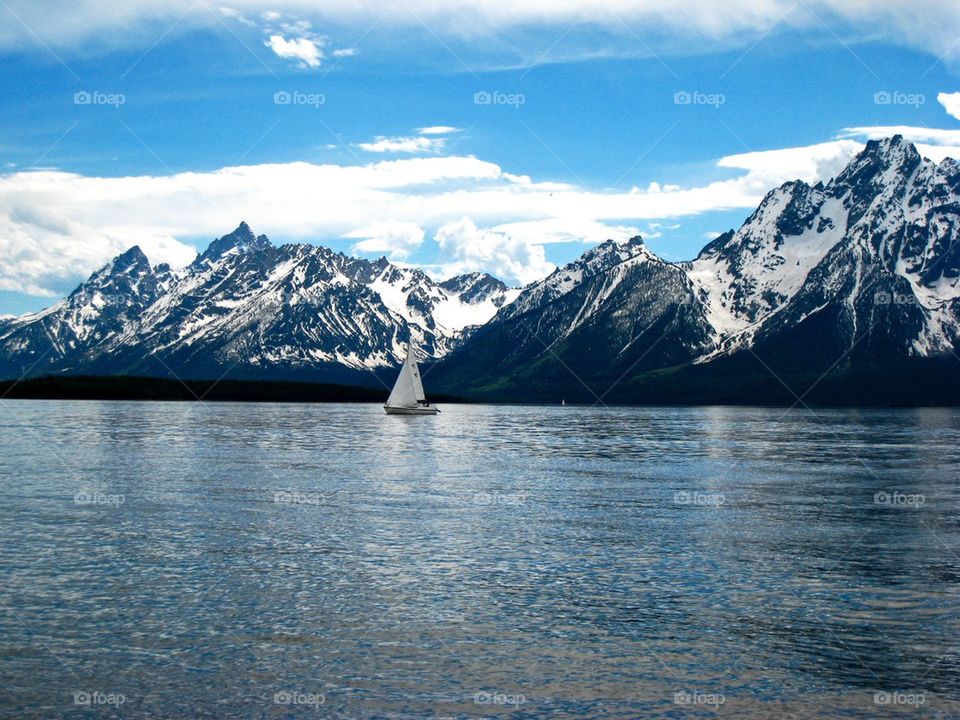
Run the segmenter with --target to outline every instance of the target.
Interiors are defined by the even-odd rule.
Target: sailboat
[[[435,415],[441,411],[435,406],[430,404],[426,399],[411,339],[408,343],[406,358],[396,382],[384,407],[385,413],[390,414],[417,415]]]

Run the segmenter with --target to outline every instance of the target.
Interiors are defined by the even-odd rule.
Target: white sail
[[[408,349],[406,365],[410,370],[412,384],[415,398],[417,402],[425,401],[426,399],[418,365],[411,347],[408,344]]]
[[[418,367],[413,352],[412,345],[408,343],[406,359],[386,404],[393,407],[416,406],[418,402],[425,400],[425,396]]]

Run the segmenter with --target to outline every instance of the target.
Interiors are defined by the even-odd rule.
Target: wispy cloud
[[[424,242],[425,231],[415,223],[393,220],[395,221],[375,222],[345,234],[344,237],[361,239],[351,248],[355,252],[370,254],[385,254],[392,260],[404,260]]]
[[[221,7],[217,9],[225,17],[231,19],[249,27],[258,27],[258,23],[248,17],[243,13],[233,8],[227,7]]]
[[[454,133],[461,132],[461,128],[449,126],[430,126],[416,129],[416,132],[421,135],[446,135]]]
[[[418,128],[414,131],[417,135],[395,136],[377,136],[373,141],[356,143],[355,146],[367,152],[376,153],[402,153],[407,154],[438,153],[446,149],[447,140],[445,136],[462,131],[458,127],[437,125]]]
[[[404,153],[408,154],[421,153],[434,153],[442,151],[446,145],[446,139],[441,137],[415,136],[403,136],[395,137],[377,136],[373,141],[357,143],[355,146],[367,152],[376,153]]]
[[[321,4],[296,0],[235,0],[230,11],[275,22],[287,14],[303,16],[323,27],[368,28],[375,23],[393,31],[390,38],[397,43],[419,43],[426,31],[456,46],[496,47],[505,38],[535,40],[546,36],[550,45],[555,34],[543,29],[574,28],[545,58],[542,47],[530,47],[529,64],[562,58],[561,53],[593,57],[649,55],[651,51],[681,55],[701,51],[705,42],[711,48],[748,47],[769,34],[794,31],[824,35],[825,28],[839,43],[884,40],[912,47],[949,59],[960,57],[960,5],[954,0],[926,0],[920,13],[914,0],[892,0],[870,3],[859,0],[807,0],[799,5],[793,0],[735,0],[707,6],[700,0],[612,0],[603,5],[545,0],[419,0],[413,4],[385,4],[380,0],[327,0]],[[24,32],[17,18],[42,31],[43,42],[53,47],[89,47],[93,39],[108,44],[132,44],[154,36],[151,27],[167,28],[177,18],[197,8],[195,0],[168,0],[161,5],[152,0],[79,0],[54,5],[27,0],[5,0],[12,12],[0,13],[0,47],[24,47],[37,41]],[[213,23],[209,13],[197,12],[174,32],[185,32],[204,23]],[[280,33],[289,42],[292,35]]]

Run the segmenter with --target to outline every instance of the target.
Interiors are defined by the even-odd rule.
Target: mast
[[[415,352],[412,348],[412,340],[408,342],[407,358],[406,362],[410,367],[411,379],[413,386],[414,395],[416,402],[426,401],[426,399],[418,365],[415,356]]]

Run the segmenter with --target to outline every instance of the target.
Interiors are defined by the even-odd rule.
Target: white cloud
[[[541,245],[574,242],[593,244],[610,239],[624,241],[642,233],[636,226],[610,225],[589,218],[569,216],[537,220],[531,220],[498,224],[491,228],[493,231],[503,233],[513,237],[521,237],[529,242]]]
[[[953,146],[960,145],[960,130],[953,130],[899,125],[897,126],[866,126],[846,128],[841,132],[841,137],[857,137],[871,139],[879,139],[899,134],[912,142],[923,142],[947,146]]]
[[[425,243],[419,229],[444,241],[441,264],[448,269],[483,269],[525,282],[549,268],[542,248],[550,243],[629,237],[640,227],[717,210],[754,209],[767,191],[795,177],[811,182],[831,175],[862,146],[850,138],[840,140],[803,147],[744,153],[720,158],[716,165],[736,173],[734,177],[689,187],[661,184],[651,188],[601,192],[570,184],[543,182],[473,157],[450,156],[406,158],[359,165],[316,164],[301,162],[230,167],[208,172],[187,172],[164,176],[93,177],[53,170],[0,173],[0,288],[40,294],[77,280],[133,244],[140,244],[153,262],[187,263],[194,251],[181,241],[195,237],[200,245],[234,227],[240,218],[279,241],[341,238],[353,241],[360,252],[383,252],[399,258]],[[930,139],[952,140],[951,132],[913,128]],[[874,127],[845,130],[859,137],[879,132]]]
[[[940,92],[937,97],[938,102],[944,107],[948,114],[957,119],[960,120],[960,92],[954,92],[952,93]]]
[[[772,178],[799,179],[809,182],[830,179],[842,170],[854,155],[862,149],[862,144],[847,138],[810,146],[743,153],[721,158],[717,163],[719,167],[746,170],[753,183],[769,189]]]
[[[352,57],[357,55],[358,51],[354,48],[347,48],[337,49],[333,50],[332,55],[337,58]]]
[[[818,38],[833,37],[848,45],[861,41],[887,40],[951,59],[959,58],[960,6],[955,0],[926,0],[920,13],[914,0],[809,0],[799,5],[792,0],[733,0],[708,5],[701,0],[607,0],[602,5],[566,0],[416,0],[386,6],[381,0],[326,0],[322,3],[300,0],[231,0],[231,10],[258,15],[269,21],[276,21],[285,13],[303,15],[327,25],[366,29],[379,22],[397,43],[417,43],[428,32],[444,38],[455,49],[469,45],[493,47],[508,35],[509,45],[529,50],[528,64],[535,62],[554,41],[556,32],[543,32],[543,28],[574,28],[554,50],[551,58],[569,48],[582,56],[629,55],[663,53],[686,54],[721,47],[747,47],[767,35],[800,30]],[[18,17],[52,47],[78,47],[98,42],[150,45],[159,32],[183,17],[172,32],[183,32],[204,24],[214,27],[218,24],[206,10],[217,8],[215,0],[168,0],[161,4],[153,0],[75,0],[69,3],[39,3],[34,0],[6,0],[11,12],[0,13],[0,46],[19,47],[36,44],[36,38],[25,32]],[[520,38],[545,41],[544,47],[517,45]]]
[[[360,229],[344,234],[345,238],[361,238],[360,242],[356,243],[352,248],[354,252],[379,254],[384,253],[392,260],[404,260],[423,243],[425,235],[424,230],[418,225],[414,223],[398,221],[373,222]]]
[[[296,60],[301,67],[318,68],[325,56],[317,40],[304,37],[294,38],[287,40],[282,35],[274,34],[264,43],[278,56],[282,58]]]
[[[681,189],[680,186],[671,184],[663,185],[655,181],[651,181],[646,189],[648,193],[670,192]]]
[[[393,137],[377,136],[374,141],[365,143],[357,143],[355,146],[367,152],[378,153],[419,153],[440,152],[445,148],[446,142],[444,138],[420,136],[411,136]]]
[[[440,249],[442,273],[447,277],[473,271],[487,271],[501,278],[525,284],[549,274],[556,267],[546,260],[544,248],[525,237],[514,236],[502,231],[478,228],[468,217],[445,224],[437,230],[434,237]]]
[[[159,228],[155,228],[142,224],[111,224],[104,218],[104,224],[97,228],[72,220],[61,209],[50,212],[24,204],[11,208],[4,200],[0,206],[0,289],[38,296],[55,296],[62,293],[55,289],[78,278],[78,274],[85,275],[134,245],[138,245],[154,263],[167,262],[175,266],[182,266],[190,262],[196,254],[195,250]]]

